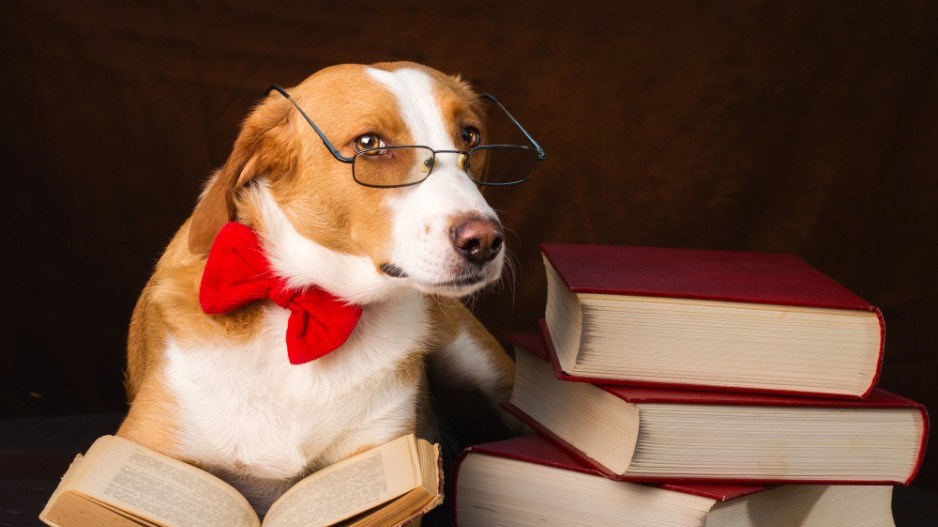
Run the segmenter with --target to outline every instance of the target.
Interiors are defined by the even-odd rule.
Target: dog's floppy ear
[[[254,157],[239,148],[240,139],[225,165],[214,173],[206,185],[191,217],[189,229],[189,249],[194,254],[207,253],[215,237],[224,225],[235,218],[235,195],[237,190],[256,176]]]
[[[265,155],[265,150],[271,150],[271,141],[284,142],[284,134],[272,133],[274,128],[286,123],[289,109],[280,101],[268,100],[258,106],[244,124],[231,153],[225,164],[212,175],[202,193],[190,219],[188,245],[192,254],[203,254],[208,252],[217,234],[226,223],[236,218],[236,197],[239,190],[259,175],[270,175],[285,167],[279,166],[290,161],[280,156]],[[272,148],[282,155],[287,148]]]

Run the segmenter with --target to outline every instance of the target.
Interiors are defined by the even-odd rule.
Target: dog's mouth
[[[397,278],[405,278],[409,276],[401,268],[394,264],[388,263],[384,263],[379,266],[381,271],[389,276]]]
[[[458,287],[473,286],[486,280],[487,277],[483,274],[469,274],[467,275],[461,276],[446,282],[435,284],[436,286],[443,287]]]
[[[414,279],[417,283],[427,289],[438,289],[447,290],[467,288],[473,287],[485,282],[491,278],[490,273],[480,272],[474,272],[470,270],[450,280],[432,283],[422,283],[418,280]],[[391,263],[383,263],[378,268],[385,274],[391,277],[398,278],[412,278],[400,267]]]

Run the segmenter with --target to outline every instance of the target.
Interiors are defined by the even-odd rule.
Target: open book
[[[316,472],[297,483],[274,503],[262,522],[246,499],[231,486],[207,472],[153,451],[121,437],[103,436],[95,442],[84,456],[78,455],[40,515],[42,521],[54,527],[145,526],[174,527],[248,527],[385,526],[405,525],[442,502],[442,479],[438,446],[410,434]]]

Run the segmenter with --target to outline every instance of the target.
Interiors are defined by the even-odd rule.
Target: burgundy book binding
[[[868,387],[859,397],[865,397],[879,381],[885,340],[885,324],[881,310],[794,255],[769,253],[579,244],[545,243],[539,245],[543,254],[571,293],[583,293],[672,298],[872,312],[879,324],[878,353]],[[559,375],[568,380],[638,385],[742,391],[756,393],[797,393],[809,396],[838,397],[856,397],[851,395],[810,391],[801,392],[744,386],[710,387],[698,384],[651,382],[625,378],[621,379],[597,378],[563,371],[555,360]],[[542,333],[550,334],[546,324],[541,322]]]
[[[922,404],[879,388],[874,388],[866,399],[813,398],[797,395],[741,393],[700,390],[675,389],[590,383],[606,392],[628,403],[724,405],[746,406],[861,409],[896,408],[915,409],[920,416],[922,433],[918,440],[915,462],[902,484],[908,485],[917,475],[924,458],[929,428],[929,418],[926,408]],[[510,412],[579,461],[597,470],[608,478],[620,481],[643,482],[661,482],[663,478],[618,474],[575,447],[510,402],[502,405]],[[756,480],[730,477],[721,478],[667,477],[667,481],[685,483],[727,484],[731,485],[799,483],[816,484],[895,484],[895,481],[871,479],[860,481],[847,481],[835,479],[816,480],[788,479]],[[549,362],[549,348],[541,337],[535,334],[513,334],[508,336],[509,342]]]
[[[619,483],[605,481],[602,473],[581,462],[542,437],[534,435],[472,446],[463,451],[456,464],[451,492],[451,519],[453,525],[512,525],[517,523],[547,525],[600,523],[606,525],[723,524],[724,520],[736,524],[742,515],[758,523],[771,519],[770,523],[778,522],[824,524],[839,520],[855,525],[891,525],[891,503],[892,486],[825,485],[785,486]]]
[[[850,309],[879,312],[877,308],[796,256],[787,254],[620,246],[543,243],[540,248],[573,293],[623,294],[829,308],[836,309]]]

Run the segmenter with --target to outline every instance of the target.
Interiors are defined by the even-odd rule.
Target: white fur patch
[[[476,185],[458,166],[458,154],[438,154],[437,163],[427,180],[400,193],[389,194],[385,201],[393,216],[393,247],[390,255],[393,262],[409,276],[414,286],[428,293],[455,296],[468,294],[485,286],[500,275],[504,257],[504,251],[488,264],[483,272],[483,280],[470,286],[455,286],[446,284],[459,277],[463,263],[462,257],[453,249],[450,233],[453,218],[468,213],[473,213],[481,217],[497,219],[497,215],[484,199]],[[389,89],[396,97],[401,115],[417,145],[425,145],[438,150],[454,150],[455,146],[433,93],[433,81],[426,73],[411,69],[402,69],[391,72],[369,69],[369,74]]]
[[[436,352],[439,359],[435,363],[442,374],[447,378],[457,383],[465,383],[476,387],[488,394],[497,393],[497,381],[501,376],[501,370],[485,351],[484,347],[479,344],[468,330],[463,329],[457,335],[452,342]]]
[[[367,73],[395,95],[402,118],[406,124],[416,144],[428,146],[435,149],[456,149],[442,116],[440,107],[433,93],[433,80],[424,72],[413,69],[401,69],[390,71],[368,68]]]
[[[311,240],[300,234],[274,200],[265,182],[261,180],[245,197],[255,201],[261,211],[263,224],[262,243],[273,268],[293,286],[298,288],[318,286],[350,303],[357,304],[367,304],[386,299],[402,289],[400,283],[378,271],[370,258],[335,252]]]
[[[403,383],[393,373],[399,362],[419,348],[428,330],[425,299],[416,293],[403,295],[390,302],[368,306],[351,338],[340,348],[326,356],[303,365],[290,365],[284,340],[290,311],[271,305],[264,312],[261,332],[247,342],[220,341],[202,342],[168,340],[166,351],[166,380],[179,403],[181,419],[180,455],[203,462],[209,469],[234,481],[237,486],[263,508],[291,482],[308,470],[337,461],[361,447],[385,442],[412,430],[416,422],[417,385]]]

